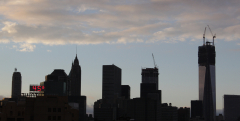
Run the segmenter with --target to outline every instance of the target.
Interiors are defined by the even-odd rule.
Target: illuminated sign
[[[45,87],[43,86],[35,86],[31,85],[30,87],[30,91],[44,91],[45,89]]]

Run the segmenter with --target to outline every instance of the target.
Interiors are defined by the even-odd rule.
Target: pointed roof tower
[[[74,65],[79,65],[79,60],[78,62],[77,53],[76,56],[74,60]]]

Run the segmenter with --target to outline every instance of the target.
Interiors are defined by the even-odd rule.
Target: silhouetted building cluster
[[[56,69],[50,74],[45,77],[45,81],[41,82],[39,86],[35,86],[31,85],[30,88],[34,88],[35,90],[30,89],[30,93],[24,94],[21,95],[21,73],[16,70],[13,74],[12,81],[12,98],[6,98],[1,101],[0,114],[0,121],[32,121],[58,120],[69,121],[87,121],[92,118],[86,116],[86,96],[81,96],[81,68],[77,56],[76,56],[72,64],[72,68],[68,76],[63,69]],[[11,107],[12,110],[8,110],[8,106],[11,105],[16,107]]]
[[[216,91],[215,60],[216,55],[214,43],[208,42],[205,43],[205,36],[204,38],[204,44],[198,47],[199,84],[199,100],[191,100],[191,109],[187,107],[182,107],[178,108],[170,103],[162,103],[162,91],[158,89],[159,83],[159,73],[157,67],[151,68],[142,68],[141,76],[142,78],[140,84],[140,97],[134,98],[131,99],[131,89],[129,85],[122,85],[122,69],[113,64],[114,65],[102,65],[102,98],[94,102],[94,114],[86,114],[86,109],[87,97],[81,95],[81,67],[78,60],[77,55],[72,63],[72,66],[68,76],[63,69],[56,69],[50,74],[46,75],[45,80],[39,84],[41,86],[30,86],[30,93],[21,93],[21,88],[22,80],[21,73],[15,69],[12,79],[12,91],[11,98],[6,98],[0,101],[0,121],[41,121],[50,120],[73,121],[144,121],[225,121],[235,121],[240,120],[240,95],[224,95],[224,117],[221,113],[216,117]]]
[[[140,92],[141,98],[136,98],[130,99],[130,86],[126,85],[121,85],[121,69],[114,65],[103,65],[103,70],[102,91],[103,89],[102,95],[102,99],[97,100],[94,104],[94,117],[95,121],[109,121],[118,120],[125,121],[129,120],[142,121],[178,121],[178,111],[177,107],[169,106],[166,104],[162,104],[162,94],[161,90],[158,90],[158,68],[148,68],[142,69],[142,81],[140,84]],[[190,115],[190,110],[186,116],[186,117]]]

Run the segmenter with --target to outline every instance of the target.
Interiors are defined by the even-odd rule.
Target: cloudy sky
[[[76,54],[76,45],[79,60],[82,68],[82,94],[87,96],[88,104],[90,108],[96,100],[101,98],[102,65],[115,64],[122,69],[122,84],[131,85],[131,98],[140,97],[141,67],[153,67],[153,61],[151,55],[153,53],[160,72],[159,81],[159,87],[162,91],[163,102],[167,102],[179,107],[190,107],[190,100],[198,100],[198,71],[197,56],[198,46],[202,45],[202,38],[205,26],[209,25],[216,36],[216,77],[217,99],[217,109],[223,109],[223,94],[239,94],[240,90],[237,85],[239,85],[240,59],[240,13],[240,0],[214,0],[210,1],[206,0],[0,0],[0,80],[2,84],[0,86],[0,96],[7,97],[11,96],[11,77],[15,67],[22,73],[22,92],[29,93],[29,84],[38,84],[44,80],[44,76],[50,73],[55,69],[64,69],[67,74],[69,73],[72,61]],[[212,42],[212,35],[207,28],[206,35],[206,39]]]

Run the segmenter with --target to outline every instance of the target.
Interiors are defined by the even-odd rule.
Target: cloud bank
[[[205,26],[210,25],[214,33],[217,33],[217,40],[234,41],[239,44],[240,34],[240,15],[239,0],[215,0],[211,1],[203,0],[129,0],[125,1],[107,0],[60,0],[2,0],[0,3],[0,43],[8,43],[10,42],[19,43],[19,47],[17,47],[19,51],[32,51],[37,47],[33,44],[57,45],[74,44],[81,44],[85,45],[92,44],[99,44],[103,43],[114,44],[121,43],[125,44],[130,43],[152,43],[157,42],[174,43],[186,41],[192,41],[201,40],[204,29]],[[207,31],[209,39],[211,39],[210,32]]]

